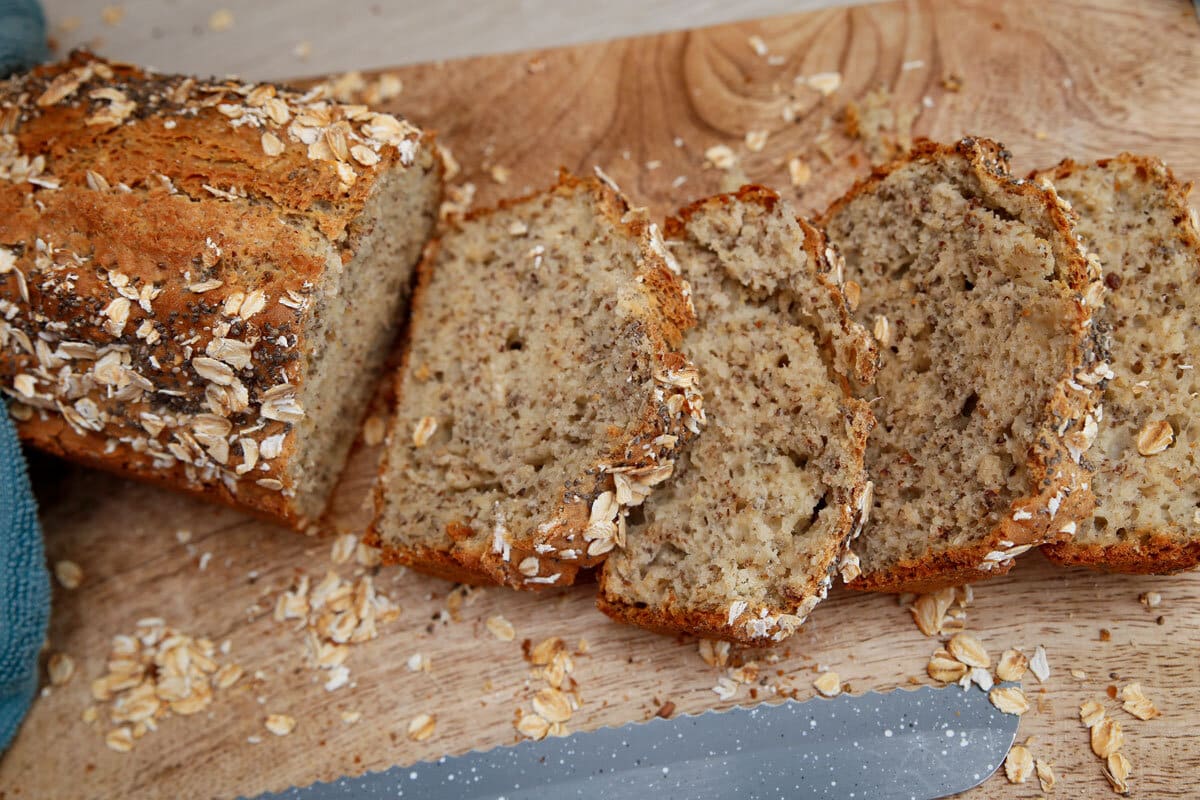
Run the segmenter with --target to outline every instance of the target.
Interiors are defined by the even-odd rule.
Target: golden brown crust
[[[1009,571],[1015,557],[1039,544],[1069,541],[1077,522],[1091,514],[1095,504],[1090,485],[1091,468],[1084,457],[1098,426],[1093,414],[1104,384],[1093,372],[1101,361],[1090,332],[1091,314],[1103,301],[1099,264],[1085,252],[1074,233],[1073,211],[1049,188],[1010,177],[1007,152],[997,142],[967,137],[952,145],[920,140],[908,156],[877,169],[831,205],[822,218],[822,225],[856,198],[873,191],[889,174],[910,163],[965,158],[982,184],[1020,196],[1044,211],[1053,236],[1049,236],[1060,273],[1075,297],[1070,323],[1078,342],[1043,411],[1026,463],[1032,491],[1013,500],[1007,513],[978,544],[954,550],[928,553],[873,574],[866,573],[848,585],[855,590],[893,592],[925,591],[977,581]]]
[[[0,299],[9,310],[0,351],[0,378],[6,388],[23,375],[36,379],[32,394],[9,390],[24,441],[62,456],[234,505],[297,526],[306,524],[291,493],[294,410],[268,411],[267,392],[281,399],[305,380],[309,296],[329,268],[351,261],[364,232],[357,221],[380,176],[402,164],[438,169],[419,131],[404,123],[276,87],[158,75],[77,52],[67,60],[0,83],[0,249],[16,258],[0,277]],[[255,468],[242,471],[244,446],[255,448]]]
[[[835,487],[831,492],[833,505],[840,509],[838,527],[843,534],[840,539],[831,539],[824,551],[814,557],[829,565],[825,575],[802,591],[789,597],[798,612],[799,625],[819,600],[824,599],[838,566],[838,557],[848,550],[865,525],[869,514],[870,483],[864,469],[864,459],[868,437],[875,424],[875,419],[867,403],[854,396],[850,380],[835,370],[843,396],[842,411],[854,463],[850,467],[863,478],[849,493]],[[783,636],[772,639],[752,635],[748,626],[734,624],[727,613],[681,607],[672,599],[653,609],[625,601],[608,589],[608,581],[615,580],[608,569],[601,569],[596,606],[614,620],[661,633],[685,633],[751,646],[782,640]],[[824,233],[803,219],[797,219],[804,236],[804,245],[818,283],[829,295],[844,334],[856,327],[842,290],[840,255],[828,246]],[[686,225],[689,218],[718,206],[740,203],[760,205],[768,214],[773,211],[781,198],[773,191],[760,185],[745,185],[736,192],[713,196],[693,202],[665,220],[664,231],[669,239],[680,240],[688,236]],[[868,333],[861,329],[861,341],[850,347],[850,358],[840,359],[831,337],[827,336],[821,346],[830,362],[853,370],[857,380],[867,383],[873,380],[879,361],[877,347]],[[790,625],[785,635],[795,629]]]
[[[1044,546],[1042,550],[1049,560],[1061,566],[1082,566],[1101,571],[1132,574],[1165,575],[1194,569],[1200,565],[1200,540],[1180,541],[1152,531],[1137,531],[1131,540],[1109,545],[1087,545],[1072,543]]]
[[[1063,566],[1081,566],[1103,571],[1133,574],[1170,574],[1200,567],[1200,539],[1181,541],[1177,530],[1143,527],[1133,530],[1124,541],[1112,544],[1088,544],[1078,540],[1043,546],[1042,551],[1050,561]],[[1176,231],[1185,245],[1200,255],[1200,234],[1194,226],[1185,222],[1189,217],[1188,186],[1181,184],[1167,165],[1158,158],[1123,152],[1113,157],[1098,160],[1093,164],[1103,170],[1111,165],[1132,167],[1140,179],[1154,182],[1180,212],[1176,222]],[[1091,169],[1094,165],[1066,159],[1048,170],[1033,171],[1029,175],[1030,180],[1048,179],[1052,182],[1070,177],[1077,172]]]
[[[614,473],[635,474],[673,461],[678,451],[699,431],[692,415],[702,418],[700,397],[694,386],[694,371],[686,357],[677,351],[683,330],[695,323],[687,287],[661,243],[657,229],[640,215],[630,212],[624,200],[598,179],[576,177],[563,170],[554,186],[546,191],[502,202],[494,208],[471,211],[465,220],[480,220],[494,213],[532,203],[547,203],[552,196],[587,192],[593,196],[599,213],[616,229],[640,244],[641,263],[633,281],[645,288],[640,331],[652,348],[657,364],[656,383],[662,391],[659,399],[647,398],[640,417],[624,430],[615,432],[608,456],[571,485],[540,527],[536,541],[512,542],[505,557],[478,546],[484,534],[461,523],[444,533],[452,543],[450,552],[428,548],[409,548],[386,541],[379,527],[389,466],[385,457],[376,490],[376,515],[368,535],[389,559],[432,574],[453,574],[460,581],[504,584],[521,589],[537,591],[573,583],[579,573],[601,563],[604,556],[581,554],[575,559],[558,558],[557,552],[578,549],[588,527],[591,507],[603,495],[616,493]],[[420,320],[437,257],[437,247],[427,248],[412,301],[412,320]],[[549,573],[555,580],[532,582],[517,569],[523,560],[534,556],[544,565],[538,575]],[[403,402],[408,356],[395,378],[398,402]],[[682,414],[672,412],[667,405],[676,393],[684,399]],[[438,236],[443,239],[463,223],[452,219]],[[654,442],[666,433],[677,436],[676,444],[668,446]],[[406,432],[393,430],[389,436],[406,436]],[[671,385],[682,380],[687,386]]]

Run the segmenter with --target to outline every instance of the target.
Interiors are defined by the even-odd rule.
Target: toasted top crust
[[[594,544],[597,538],[610,542],[623,534],[625,511],[670,474],[676,453],[698,430],[704,416],[694,368],[677,349],[683,331],[695,321],[688,290],[656,227],[641,212],[630,211],[622,198],[599,180],[578,178],[564,172],[550,190],[503,202],[497,208],[475,211],[461,220],[451,220],[427,251],[413,303],[412,342],[424,335],[423,319],[434,314],[440,299],[430,287],[437,273],[436,262],[452,237],[491,222],[501,211],[535,214],[554,201],[586,195],[592,209],[619,238],[630,241],[638,262],[623,279],[630,289],[619,299],[631,339],[611,342],[611,348],[630,348],[630,392],[651,386],[635,417],[608,429],[604,440],[579,444],[600,457],[580,475],[568,476],[554,498],[526,497],[519,515],[504,516],[500,510],[484,513],[464,507],[436,533],[445,535],[433,544],[405,541],[405,530],[431,524],[419,508],[411,512],[423,518],[400,523],[395,531],[389,529],[389,511],[396,488],[391,481],[408,482],[405,470],[415,470],[416,460],[439,445],[418,445],[411,440],[415,418],[437,410],[404,408],[405,400],[416,395],[411,386],[424,381],[414,374],[421,365],[413,364],[411,347],[395,379],[399,404],[376,491],[377,515],[366,538],[382,547],[385,558],[442,576],[480,583],[505,583],[517,588],[537,590],[573,582],[579,570],[601,563],[607,550]],[[503,476],[498,476],[498,487],[505,492]],[[495,431],[498,441],[505,441],[503,431]],[[481,313],[476,307],[461,313]],[[543,392],[545,387],[524,387]]]
[[[0,83],[0,345],[0,376],[24,437],[48,449],[174,482],[212,485],[218,495],[266,514],[298,522],[290,510],[288,477],[280,467],[293,447],[287,433],[304,412],[295,401],[296,387],[305,380],[304,335],[321,277],[351,261],[363,232],[356,222],[382,175],[415,164],[430,169],[420,130],[391,116],[329,102],[320,89],[304,94],[274,86],[158,75],[77,52],[67,60]]]
[[[1125,153],[1089,165],[1066,161],[1031,178],[1049,179],[1080,215],[1079,232],[1103,263],[1109,297],[1095,324],[1110,354],[1112,377],[1105,386],[1103,422],[1088,458],[1094,461],[1097,504],[1094,518],[1081,521],[1074,541],[1045,548],[1048,556],[1057,562],[1134,573],[1169,573],[1200,565],[1200,496],[1196,484],[1198,442],[1190,427],[1200,409],[1193,363],[1200,343],[1196,315],[1196,288],[1200,281],[1200,244],[1195,215],[1187,203],[1188,190],[1159,159]]]
[[[1028,476],[1025,494],[1012,498],[1008,507],[973,544],[963,547],[939,547],[932,541],[923,556],[906,559],[884,570],[872,570],[865,564],[862,578],[850,584],[851,588],[882,591],[920,591],[967,582],[1007,571],[1014,557],[1041,543],[1069,539],[1077,523],[1090,512],[1094,501],[1090,489],[1090,463],[1083,457],[1096,434],[1098,421],[1094,413],[1107,370],[1090,331],[1092,312],[1104,301],[1098,262],[1085,252],[1073,230],[1073,211],[1049,188],[1010,177],[1007,152],[996,142],[967,137],[951,146],[920,141],[908,156],[873,172],[832,205],[822,218],[826,226],[853,203],[880,190],[891,175],[912,165],[929,165],[939,170],[956,160],[963,162],[979,196],[1032,228],[1038,237],[1049,244],[1054,263],[1055,280],[1063,282],[1071,295],[1060,321],[1077,345],[1063,356],[1063,368],[1044,405],[1034,415],[1024,467]]]

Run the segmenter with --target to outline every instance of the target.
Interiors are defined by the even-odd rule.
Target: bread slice
[[[0,377],[25,442],[67,458],[192,492],[302,527],[322,513],[400,321],[423,245],[433,227],[441,191],[441,167],[431,143],[416,127],[389,115],[268,84],[162,75],[76,53],[70,59],[0,83]]]
[[[830,238],[846,257],[846,279],[862,287],[858,317],[877,331],[883,358],[871,406],[879,421],[868,447],[867,463],[875,483],[873,523],[855,545],[864,573],[850,587],[878,591],[921,591],[973,581],[1007,571],[1016,556],[1041,543],[1067,539],[1093,506],[1086,461],[1081,458],[1096,434],[1100,373],[1089,332],[1090,316],[1104,297],[1096,261],[1087,257],[1073,231],[1070,212],[1050,189],[1010,177],[1004,149],[987,140],[965,139],[951,146],[923,142],[907,157],[875,172],[833,205],[823,218]]]
[[[865,403],[852,397],[846,375],[870,382],[877,354],[869,333],[852,320],[840,285],[841,262],[816,228],[797,218],[791,206],[767,189],[746,186],[736,194],[712,197],[685,208],[666,227],[693,290],[699,323],[684,339],[704,381],[709,422],[704,434],[678,459],[675,477],[644,504],[639,522],[630,526],[626,547],[613,552],[603,567],[598,606],[615,619],[662,631],[678,631],[752,644],[781,640],[793,632],[826,594],[838,558],[851,534],[861,529],[869,504],[869,486],[863,464],[864,447],[874,419]]]
[[[1103,420],[1089,457],[1095,465],[1093,488],[1098,500],[1094,517],[1080,521],[1074,541],[1043,549],[1053,561],[1122,572],[1167,573],[1196,567],[1200,562],[1200,441],[1192,426],[1200,419],[1200,379],[1195,368],[1200,357],[1200,236],[1183,187],[1159,159],[1124,154],[1091,165],[1066,162],[1043,173],[1080,216],[1077,228],[1087,246],[1102,260],[1108,292],[1105,307],[1097,312],[1097,328],[1107,343],[1112,374],[1104,391]]]
[[[578,570],[598,564],[624,537],[626,511],[672,473],[677,452],[699,429],[703,416],[694,367],[677,351],[682,330],[695,321],[686,288],[656,229],[600,182],[563,176],[553,189],[468,218],[445,231],[422,263],[404,363],[397,377],[398,401],[377,492],[378,514],[367,539],[382,547],[386,558],[455,580],[502,583],[527,590],[572,583]]]

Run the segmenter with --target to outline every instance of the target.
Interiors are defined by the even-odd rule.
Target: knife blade
[[[869,798],[873,800],[928,800],[962,792],[984,781],[1002,764],[1016,736],[1019,718],[994,709],[983,690],[924,687],[917,689],[766,704],[659,719],[468,753],[260,796],[257,800],[331,800],[335,798],[403,798],[407,800],[526,800],[532,798],[604,798],[608,800],[645,800],[649,792],[656,798]]]

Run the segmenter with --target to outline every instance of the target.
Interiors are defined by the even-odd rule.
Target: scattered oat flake
[[[1069,671],[1072,676],[1078,680],[1085,680],[1087,676],[1086,672],[1080,669],[1074,668]]]
[[[564,641],[559,637],[549,637],[540,642],[532,648],[527,659],[533,664],[539,666],[544,666],[550,663],[555,656],[566,649]]]
[[[970,673],[970,682],[974,683],[980,687],[983,691],[988,692],[994,687],[994,681],[991,672],[987,669],[979,667],[972,667]]]
[[[107,673],[91,682],[92,698],[103,704],[108,722],[118,727],[129,726],[129,746],[155,727],[155,723],[171,714],[185,716],[198,713],[208,708],[214,697],[214,689],[210,679],[221,667],[217,660],[217,648],[211,640],[191,637],[167,626],[162,618],[147,618],[138,621],[134,635],[114,636],[107,662]],[[124,734],[115,734],[122,743]]]
[[[548,687],[538,691],[535,695],[532,702],[534,711],[549,723],[566,722],[572,714],[571,706],[566,695],[556,689]]]
[[[1105,712],[1101,704],[1094,700],[1087,700],[1080,706],[1080,718],[1085,727],[1092,728],[1104,719]]]
[[[1037,775],[1042,791],[1047,793],[1052,791],[1056,784],[1056,777],[1051,764],[1043,759],[1037,759],[1035,763]]]
[[[1150,720],[1161,715],[1161,713],[1144,693],[1139,683],[1130,683],[1121,690],[1121,697],[1123,701],[1123,709],[1132,715],[1144,721]]]
[[[1003,653],[996,670],[997,679],[1008,682],[1021,680],[1028,666],[1028,660],[1019,650],[1009,649]]]
[[[722,701],[731,699],[736,695],[739,685],[727,676],[722,676],[718,678],[716,685],[712,687],[712,690]]]
[[[811,180],[812,176],[812,172],[811,168],[805,160],[795,157],[789,160],[788,165],[789,176],[793,186],[800,187],[807,185]]]
[[[265,727],[271,733],[277,736],[285,736],[291,733],[296,726],[296,722],[294,718],[290,716],[282,714],[270,714],[265,721]]]
[[[84,575],[82,568],[75,562],[68,560],[60,560],[54,565],[54,570],[56,578],[63,587],[69,590],[73,590],[79,587],[83,581]]]
[[[524,713],[516,724],[516,728],[521,734],[527,738],[535,740],[540,740],[546,737],[550,727],[549,723],[543,718],[537,714],[533,713]]]
[[[1161,594],[1158,592],[1151,591],[1153,592],[1146,592],[1139,596],[1139,601],[1145,606],[1150,609],[1158,608],[1161,603]]]
[[[368,567],[379,566],[382,562],[382,553],[379,548],[359,542],[355,551],[355,560],[358,565]]]
[[[1027,698],[1019,688],[1013,687],[995,687],[989,693],[989,698],[993,705],[1004,713],[1012,714],[1020,716],[1031,708]]]
[[[1123,744],[1123,732],[1120,724],[1116,719],[1106,718],[1091,727],[1091,748],[1096,755],[1102,758],[1106,758],[1119,750]]]
[[[292,51],[293,56],[302,61],[306,61],[311,56],[312,50],[312,43],[306,40],[297,43],[293,48]]]
[[[1044,683],[1048,680],[1050,673],[1050,669],[1045,649],[1043,645],[1038,645],[1035,649],[1034,655],[1029,661],[1029,669],[1035,676],[1039,683]]]
[[[941,631],[942,613],[933,594],[919,596],[915,599],[909,609],[919,630],[926,636],[935,636]]]
[[[356,534],[348,533],[336,537],[332,545],[330,556],[331,561],[335,564],[342,564],[346,563],[353,558],[359,542],[359,538]]]
[[[955,683],[965,676],[969,669],[966,665],[956,659],[945,649],[940,649],[933,654],[927,666],[927,672],[932,679],[946,683]]]
[[[241,666],[234,664],[226,664],[218,669],[213,678],[214,687],[218,689],[226,689],[231,687],[240,679],[244,672]]]
[[[841,693],[841,685],[840,678],[837,672],[833,671],[827,671],[819,676],[814,682],[813,685],[820,694],[826,697],[833,697]]]
[[[486,626],[496,639],[507,642],[512,641],[515,637],[515,630],[512,624],[501,615],[495,615],[487,619]]]
[[[718,144],[710,147],[705,151],[705,157],[708,162],[718,169],[728,170],[735,166],[737,161],[736,156],[733,151],[729,146],[722,144]]]
[[[222,8],[213,12],[210,17],[208,23],[210,30],[217,32],[222,32],[228,30],[234,26],[234,15],[228,8]]]
[[[1004,764],[1006,776],[1010,783],[1018,784],[1025,783],[1034,770],[1034,760],[1029,749],[1021,745],[1014,745],[1010,750]]]
[[[715,667],[723,667],[727,664],[730,651],[730,643],[718,640],[701,639],[698,644],[698,651],[701,658],[709,665]]]
[[[753,130],[746,133],[744,141],[746,148],[752,152],[760,152],[765,148],[769,135],[768,131],[762,130]]]
[[[1132,766],[1128,758],[1119,752],[1114,752],[1107,757],[1104,772],[1106,778],[1114,790],[1119,793],[1125,794],[1129,792],[1128,779],[1132,771]]]
[[[969,666],[986,668],[990,667],[990,659],[981,642],[971,634],[965,633],[958,633],[948,642],[948,649],[955,658]]]
[[[435,731],[436,721],[436,717],[433,715],[422,713],[413,718],[409,723],[407,729],[408,738],[414,741],[424,741],[432,737]]]
[[[106,735],[105,740],[106,746],[117,752],[126,753],[131,751],[133,747],[133,738],[131,728],[124,726],[110,730]]]
[[[807,85],[811,88],[818,91],[824,96],[828,96],[836,92],[841,85],[842,77],[838,71],[827,72],[819,73],[809,76],[807,80]]]
[[[768,53],[768,46],[762,37],[758,35],[752,35],[748,37],[747,41],[749,45],[758,56],[766,56]]]
[[[52,653],[49,658],[47,664],[47,670],[50,683],[55,686],[62,686],[69,682],[75,673],[75,664],[72,658],[64,653]]]
[[[344,723],[349,724],[354,724],[361,720],[363,712],[351,710],[344,710],[339,714]]]
[[[496,183],[502,185],[507,183],[513,171],[507,167],[499,165],[495,165],[489,170],[492,180]]]

